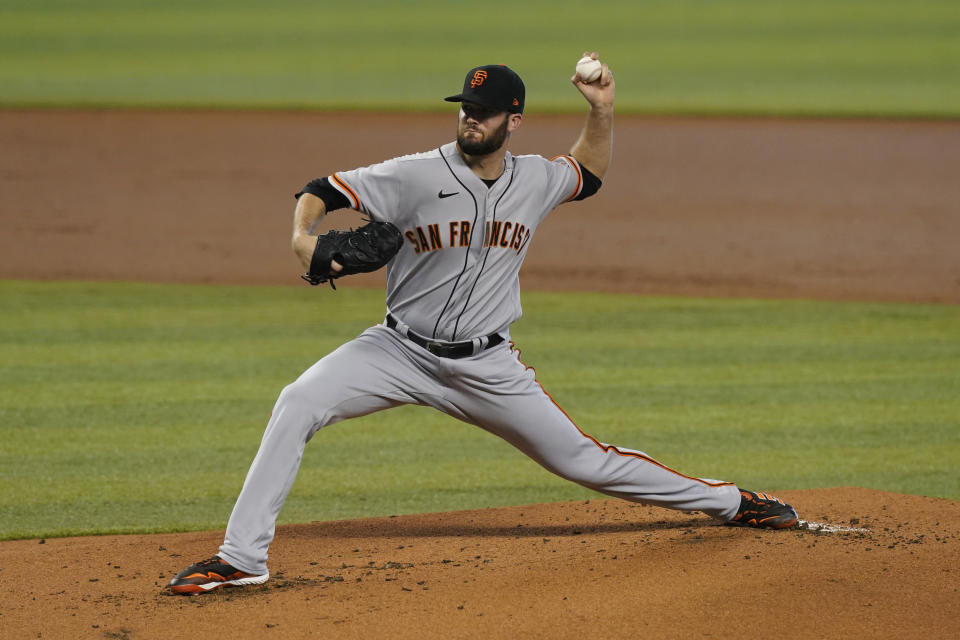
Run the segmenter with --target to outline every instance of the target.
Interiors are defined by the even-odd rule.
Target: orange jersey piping
[[[364,210],[361,202],[358,196],[353,189],[352,189],[341,179],[337,173],[335,173],[330,176],[335,186],[339,188],[346,196],[352,200],[354,209],[363,212]]]
[[[558,159],[562,159],[568,162],[574,169],[577,174],[577,184],[572,194],[562,202],[569,202],[579,194],[583,185],[582,173],[578,162],[572,156],[566,155],[559,155],[551,159],[552,162]]]
[[[613,445],[605,445],[583,431],[567,413],[551,396],[536,377],[535,369],[523,362],[520,358],[520,351],[511,340],[509,344],[511,350],[516,352],[518,362],[528,369],[534,372],[536,384],[550,400],[564,415],[583,437],[587,438],[596,446],[606,453],[612,452],[620,456],[638,459],[651,464],[676,475],[711,487],[736,486],[731,482],[719,482],[713,483],[681,473],[647,456],[637,452],[625,452]]]

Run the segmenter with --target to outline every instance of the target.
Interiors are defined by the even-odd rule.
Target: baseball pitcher
[[[387,265],[386,319],[319,360],[281,392],[232,513],[218,554],[180,571],[167,587],[176,594],[204,593],[221,587],[264,583],[269,577],[267,560],[277,518],[297,474],[306,444],[326,425],[406,404],[426,405],[499,436],[551,472],[596,491],[635,502],[682,510],[699,510],[725,523],[784,529],[798,523],[794,509],[773,496],[740,489],[731,482],[686,476],[639,451],[603,443],[581,430],[540,385],[510,339],[510,325],[521,316],[518,273],[540,223],[561,203],[586,199],[598,191],[610,163],[615,82],[607,65],[588,83],[577,72],[571,81],[589,105],[586,123],[568,154],[549,159],[536,155],[513,156],[507,149],[511,137],[523,124],[525,85],[514,71],[503,65],[478,66],[467,73],[461,92],[445,99],[459,104],[456,139],[437,148],[312,180],[297,194],[292,247],[306,271],[303,277],[315,285]],[[355,231],[312,235],[312,229],[327,212],[348,207],[366,214],[371,223]]]

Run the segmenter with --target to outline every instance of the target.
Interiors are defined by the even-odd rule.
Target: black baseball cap
[[[444,99],[449,102],[471,102],[501,111],[512,113],[522,113],[524,108],[525,94],[525,87],[520,77],[515,72],[505,65],[485,65],[470,70],[465,77],[462,93]]]

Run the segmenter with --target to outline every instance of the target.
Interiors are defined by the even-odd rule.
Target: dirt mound
[[[7,594],[0,607],[4,638],[261,638],[594,638],[787,637],[954,638],[960,613],[960,502],[852,488],[782,492],[810,524],[807,530],[768,531],[722,526],[703,516],[605,500],[283,526],[271,550],[272,577],[268,584],[193,597],[166,595],[161,589],[175,572],[216,550],[223,532],[11,541],[0,543],[0,572]]]

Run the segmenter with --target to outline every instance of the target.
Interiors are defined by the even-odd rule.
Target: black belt
[[[474,341],[452,342],[446,342],[429,340],[409,331],[405,336],[416,344],[437,356],[446,358],[457,359],[474,355]],[[487,335],[487,342],[483,349],[487,349],[503,342],[504,338],[498,333]],[[386,325],[390,328],[396,330],[398,322],[391,314],[386,314]]]

